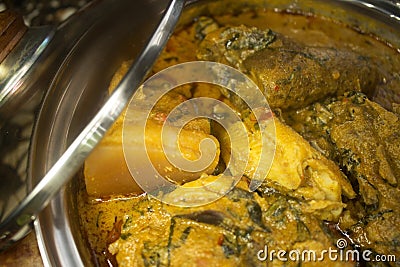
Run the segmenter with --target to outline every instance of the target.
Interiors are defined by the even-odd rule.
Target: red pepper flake
[[[121,230],[123,222],[122,220],[119,220],[115,222],[111,231],[109,231],[107,238],[107,243],[110,244],[118,240],[121,234]]]
[[[179,101],[182,102],[186,101],[188,99],[183,95],[179,94],[178,97]]]
[[[158,121],[165,122],[167,118],[167,114],[162,112],[155,114],[154,119]]]
[[[218,238],[217,244],[220,246],[222,246],[224,239],[224,235],[221,234]]]
[[[174,38],[170,38],[169,42],[167,42],[166,47],[166,51],[170,52],[174,52],[178,49],[175,49],[179,46]]]
[[[274,117],[274,115],[272,111],[268,109],[264,108],[256,108],[254,111],[254,113],[256,113],[259,120],[261,121],[265,121],[270,119]],[[251,121],[256,121],[257,120],[255,115],[252,112],[250,117]],[[253,119],[254,117],[254,120]]]
[[[269,112],[265,112],[261,114],[260,119],[261,120],[263,121],[268,120],[272,118],[273,118],[274,114],[270,111]]]
[[[276,92],[280,90],[280,87],[277,85],[275,85],[274,90]]]

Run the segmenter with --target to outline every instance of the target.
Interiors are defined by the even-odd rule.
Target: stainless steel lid
[[[101,64],[112,64],[122,51],[131,56],[134,60],[127,74],[107,100],[103,103],[99,101],[100,108],[97,113],[88,117],[88,123],[76,137],[63,154],[46,172],[45,176],[22,201],[0,224],[0,250],[5,249],[18,241],[28,233],[38,214],[58,191],[75,173],[81,166],[88,155],[101,139],[106,131],[121,113],[130,98],[143,80],[161,51],[174,28],[183,7],[184,0],[160,1],[155,0],[138,2],[126,1],[113,1],[99,1],[91,8],[64,28],[60,28],[46,54],[48,58],[60,57],[63,62],[53,78],[51,69],[49,80],[54,79],[53,84],[60,85],[56,83],[66,77],[67,83],[61,85],[57,93],[63,94],[65,89],[76,86],[81,93],[84,87],[89,86],[85,80],[90,74],[97,75],[101,74]],[[41,69],[43,74],[50,68],[54,68],[57,60],[45,63],[48,59],[43,55],[39,55],[44,60],[36,62],[27,61],[22,69],[32,68]],[[57,50],[58,46],[68,45],[73,41],[71,51]],[[83,31],[78,31],[78,36],[74,31],[77,22]],[[133,42],[120,42],[128,36]],[[47,98],[51,98],[54,92],[50,90],[47,94]],[[6,90],[8,99],[13,90]],[[73,107],[79,103],[69,103]],[[24,81],[28,82],[24,74]],[[92,64],[100,64],[96,67]],[[14,75],[14,79],[19,78]]]

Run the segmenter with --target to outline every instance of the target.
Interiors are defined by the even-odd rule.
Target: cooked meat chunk
[[[336,165],[311,146],[298,134],[289,127],[285,125],[277,119],[269,121],[263,133],[260,133],[260,129],[253,121],[244,119],[247,121],[249,145],[249,160],[245,170],[244,175],[251,180],[263,173],[263,168],[267,168],[266,175],[262,177],[260,192],[273,188],[282,194],[302,201],[304,205],[303,212],[311,213],[322,220],[337,221],[345,205],[342,202],[342,194],[349,198],[354,198],[355,194],[350,183]],[[228,165],[232,153],[234,157],[240,159],[244,157],[245,152],[239,144],[237,149],[232,148],[230,149],[224,149],[230,145],[230,141],[225,131],[214,132],[220,141],[222,157]],[[267,162],[260,162],[261,158],[261,153],[268,153],[269,151],[262,150],[264,144],[274,143],[276,148],[271,167]],[[240,164],[234,161],[232,169],[235,171],[235,166]],[[247,139],[244,136],[242,140]],[[236,142],[241,142],[235,139]]]
[[[331,95],[341,95],[348,90],[367,91],[372,91],[375,87],[378,80],[378,74],[375,70],[375,67],[365,58],[350,51],[338,50],[333,48],[321,47],[289,46],[265,49],[256,53],[248,58],[244,63],[245,68],[250,74],[263,92],[272,108],[282,108],[280,109],[300,108]]]
[[[399,116],[384,109],[376,103],[371,101],[362,93],[349,93],[342,97],[332,99],[323,103],[318,103],[296,112],[289,113],[284,116],[286,121],[320,151],[336,162],[347,175],[360,197],[353,201],[348,201],[348,212],[343,215],[341,226],[351,237],[365,247],[371,248],[382,254],[394,254],[400,256],[398,244],[400,240],[400,231],[398,227],[400,220],[400,190],[399,186],[400,170],[400,120]]]
[[[224,27],[207,34],[201,43],[197,55],[199,59],[215,61],[231,65],[249,74],[263,92],[272,108],[290,109],[304,107],[314,102],[333,95],[342,95],[345,91],[354,90],[368,92],[372,92],[379,81],[380,76],[376,67],[368,58],[349,50],[340,50],[329,47],[310,47],[294,41],[270,30],[261,30],[255,27],[238,26],[240,27]],[[226,90],[224,93],[236,104],[243,104]]]

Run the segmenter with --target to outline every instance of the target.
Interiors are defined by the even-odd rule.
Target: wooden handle
[[[0,12],[0,64],[15,46],[22,37],[28,27],[24,24],[23,18],[17,13],[13,11],[9,10],[4,10],[6,11]]]

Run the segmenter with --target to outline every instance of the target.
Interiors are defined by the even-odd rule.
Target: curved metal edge
[[[42,26],[29,28],[20,41],[13,50],[0,65],[0,119],[7,119],[18,110],[33,97],[39,95],[39,97],[43,96],[62,62],[65,57],[73,47],[76,42],[84,35],[87,30],[101,15],[100,9],[96,8],[102,0],[89,2],[76,13],[58,26]],[[47,32],[47,39],[43,39]],[[6,64],[7,57],[10,62]],[[17,61],[19,68],[15,67]],[[9,88],[2,89],[5,85]],[[21,55],[22,50],[25,54]]]
[[[36,215],[44,208],[59,190],[76,173],[87,157],[121,113],[129,100],[141,83],[160,53],[170,36],[179,18],[184,5],[184,0],[172,0],[161,21],[141,55],[134,63],[124,78],[97,114],[72,143],[60,158],[43,178],[13,212],[0,225],[0,248],[4,249],[12,245],[20,239],[19,231],[29,225],[36,219]]]
[[[367,16],[371,19],[375,20],[378,24],[374,25],[361,24],[356,18],[356,25],[348,24],[351,26],[355,26],[357,30],[361,30],[361,32],[371,35],[394,49],[400,53],[400,41],[395,33],[398,29],[400,21],[400,2],[396,3],[385,0],[338,0],[339,3],[357,13]]]
[[[363,5],[367,6],[366,7],[374,9],[390,18],[395,20],[400,23],[400,2],[394,3],[395,2],[386,1],[382,1],[370,0],[370,3],[362,2],[358,4]],[[351,2],[355,2],[354,0]]]
[[[78,257],[75,255],[80,255],[78,247],[70,244],[75,244],[72,235],[66,235],[63,229],[64,224],[69,224],[68,220],[63,221],[57,220],[58,222],[63,224],[63,226],[59,227],[57,231],[55,231],[54,236],[55,239],[59,240],[58,245],[59,245],[58,250],[63,252],[64,260],[68,262],[65,266],[86,266],[89,265],[83,261],[84,257]],[[59,266],[59,263],[55,261],[56,256],[51,254],[46,245],[46,240],[45,240],[42,226],[40,216],[34,221],[33,225],[36,235],[39,250],[43,263],[44,267]],[[65,192],[63,191],[62,193],[56,196],[58,202],[61,206],[65,206]]]
[[[0,65],[0,116],[3,112],[4,107],[11,101],[15,101],[21,94],[22,85],[25,81],[28,73],[36,62],[55,34],[55,27],[51,26],[41,26],[43,27],[29,28],[17,45]]]
[[[373,10],[379,13],[384,15],[388,18],[395,21],[396,23],[400,22],[400,2],[396,4],[393,2],[377,0],[366,0],[362,1],[354,0],[341,0],[341,1],[350,3],[355,6],[358,6],[366,8],[370,10]]]
[[[34,221],[33,225],[36,235],[37,242],[39,251],[43,262],[43,265],[46,267],[51,267],[50,255],[48,254],[44,244],[45,244],[43,237],[42,228],[41,230],[40,223],[40,219],[38,218]]]
[[[78,41],[98,19],[101,14],[100,8],[96,8],[100,1],[92,1],[56,28],[55,26],[49,26],[33,27],[24,32],[24,35],[11,52],[11,56],[7,58],[6,65],[3,61],[0,67],[0,83],[4,85],[0,87],[0,94],[2,94],[0,108],[0,127],[3,131],[2,135],[7,135],[7,128],[9,124],[14,124],[15,120],[22,116],[26,119],[26,114],[29,114],[29,121],[24,121],[24,125],[31,124],[28,132],[32,133],[37,113],[45,95],[65,57],[73,48]],[[30,160],[28,151],[32,145],[32,138],[29,140],[18,140],[18,150],[22,143],[26,143],[26,154],[22,158],[17,160],[12,157],[11,161],[16,164],[19,162],[25,162],[25,166],[19,169],[18,173],[20,180],[25,182],[18,189],[18,201],[9,201],[7,206],[1,215],[0,222],[19,204],[19,200],[24,198],[32,188],[29,172],[29,164]],[[1,197],[5,199],[14,197],[15,190],[7,191],[8,194]],[[13,146],[5,149],[5,156],[15,148]],[[3,86],[8,85],[9,90]]]

